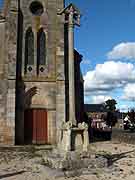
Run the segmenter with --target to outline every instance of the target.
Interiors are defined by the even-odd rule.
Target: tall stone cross
[[[65,23],[68,23],[68,68],[69,86],[69,121],[71,124],[71,126],[76,126],[77,124],[76,118],[75,115],[75,77],[74,56],[74,25],[80,25],[80,11],[72,4],[71,4],[68,6],[59,13],[58,13],[59,15],[64,14],[65,14],[66,18]]]

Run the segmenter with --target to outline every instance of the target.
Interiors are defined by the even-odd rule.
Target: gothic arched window
[[[25,74],[27,72],[27,66],[29,66],[29,69],[28,70],[31,71],[32,71],[32,67],[28,65],[34,65],[34,35],[32,31],[32,29],[33,28],[29,27],[26,32],[25,41]]]
[[[46,36],[44,30],[43,32],[43,28],[41,28],[37,34],[37,58],[38,72],[40,69],[41,72],[44,71],[43,67],[40,66],[44,66],[46,63]]]

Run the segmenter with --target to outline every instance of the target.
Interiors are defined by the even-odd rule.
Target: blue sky
[[[67,5],[71,2],[73,2],[81,11],[82,15],[81,22],[81,26],[80,28],[76,28],[75,33],[75,47],[83,54],[84,58],[91,60],[92,65],[97,65],[95,64],[99,62],[103,62],[106,58],[106,53],[109,51],[117,44],[124,41],[126,42],[131,41],[135,41],[135,20],[134,22],[135,16],[135,0],[85,0],[85,4],[83,0],[66,0]],[[86,67],[82,67],[84,73],[88,72]]]
[[[81,64],[82,71],[84,76],[85,84],[84,82],[85,92],[85,103],[100,103],[109,98],[115,98],[118,104],[118,108],[123,109],[127,109],[135,106],[135,0],[65,0],[66,4],[73,3],[79,8],[82,14],[81,20],[81,24],[80,28],[76,27],[75,30],[75,47],[83,56],[83,61]],[[4,0],[0,0],[0,7],[3,1]]]
[[[86,1],[78,0],[66,0],[66,4],[73,3],[81,10],[82,14],[81,23],[81,27],[75,29],[75,47],[83,56],[83,61],[81,65],[82,71],[84,76],[85,84],[85,103],[99,103],[109,98],[115,98],[118,104],[117,107],[123,110],[130,108],[135,107],[135,0],[84,0]]]
[[[0,8],[2,6],[3,2],[3,0],[0,0]]]

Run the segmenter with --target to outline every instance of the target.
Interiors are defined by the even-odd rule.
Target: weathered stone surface
[[[8,143],[15,144],[15,142],[21,144],[25,144],[25,132],[29,131],[26,127],[25,119],[27,110],[34,109],[38,110],[41,109],[47,112],[47,124],[45,128],[47,135],[47,143],[52,144],[61,144],[61,127],[62,123],[67,121],[69,117],[68,110],[69,110],[68,91],[66,84],[70,84],[66,74],[68,69],[68,65],[66,61],[67,57],[68,57],[66,44],[68,44],[65,39],[64,15],[58,15],[58,11],[64,8],[64,0],[40,0],[40,4],[44,12],[37,15],[34,11],[42,10],[35,6],[33,12],[30,7],[33,0],[21,0],[18,8],[18,0],[13,0],[11,1],[5,1],[2,14],[5,17],[0,19],[0,34],[1,36],[0,43],[0,118],[1,127],[0,128],[0,143]],[[87,134],[84,130],[83,135],[84,141],[82,144],[82,139],[80,134],[76,136],[75,142],[77,147],[80,143],[86,151],[87,142],[86,138]],[[31,128],[35,130],[34,123],[31,123]],[[78,80],[80,80],[80,70],[78,71]],[[34,121],[32,115],[29,119]],[[72,51],[74,56],[74,48],[73,46]],[[79,62],[77,67],[81,68]],[[41,117],[35,115],[36,119]],[[34,143],[32,139],[30,143]],[[69,143],[67,139],[65,143]],[[77,57],[80,57],[79,53]],[[34,133],[32,132],[32,138]]]
[[[74,152],[69,152],[65,154],[61,155],[63,154],[59,153],[61,154],[53,152],[51,154],[49,153],[43,156],[43,164],[50,167],[58,170],[62,170],[66,172],[71,176],[70,174],[75,173],[77,171],[82,173],[82,170],[86,168],[87,170],[88,171],[93,172],[90,170],[98,168],[103,168],[108,167],[108,162],[107,158],[106,158],[102,156],[95,156],[95,158],[91,158],[88,152],[87,154],[86,152],[85,157],[80,153]]]
[[[46,37],[46,63],[44,67],[45,69],[44,73],[37,75],[37,43],[36,41],[37,37],[37,33],[42,26],[40,19],[42,17],[37,18],[31,13],[29,8],[31,1],[25,0],[20,2],[20,12],[17,11],[18,3],[14,0],[9,3],[11,4],[5,4],[9,1],[6,1],[3,8],[7,8],[2,11],[6,16],[5,20],[0,19],[0,34],[2,38],[0,40],[2,46],[0,46],[0,80],[1,84],[0,89],[0,119],[2,124],[5,124],[1,128],[1,142],[6,142],[4,138],[10,139],[10,138],[14,139],[15,134],[15,102],[17,102],[17,121],[21,123],[16,124],[18,127],[17,133],[19,133],[19,138],[23,140],[23,124],[24,110],[27,108],[43,108],[48,111],[48,142],[54,144],[55,144],[57,140],[56,131],[56,119],[57,114],[58,114],[62,114],[58,117],[60,121],[64,120],[65,112],[65,108],[63,109],[64,102],[63,102],[65,94],[63,90],[64,88],[64,82],[61,87],[61,85],[57,85],[56,77],[57,67],[59,68],[58,72],[60,81],[64,79],[64,49],[61,48],[59,52],[63,50],[63,53],[56,53],[59,46],[60,47],[64,47],[64,31],[63,26],[59,26],[62,17],[57,18],[57,7],[65,7],[62,0],[58,2],[53,0],[40,0],[46,12],[46,16],[48,16],[46,20],[48,25],[44,30]],[[34,33],[34,64],[32,68],[35,68],[34,74],[29,74],[24,77],[25,57],[25,40],[26,30],[31,26]],[[28,91],[35,86],[39,91],[31,97],[31,99],[25,97]],[[58,92],[63,96],[62,101],[57,94]],[[60,108],[57,109],[58,112],[56,115],[56,106],[59,106],[61,103]],[[23,80],[20,81],[20,75]],[[4,136],[8,136],[8,132],[9,133],[9,138]],[[2,80],[4,76],[5,80]],[[60,88],[62,92],[59,92]],[[11,132],[9,132],[8,127]]]

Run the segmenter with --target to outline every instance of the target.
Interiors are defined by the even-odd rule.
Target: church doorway
[[[48,140],[47,133],[48,135],[47,129],[48,125],[47,127],[47,111],[44,109],[27,109],[26,111],[25,109],[24,116],[24,140],[25,144],[47,144]]]

